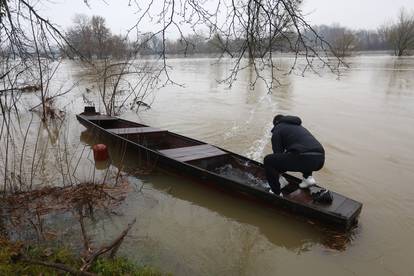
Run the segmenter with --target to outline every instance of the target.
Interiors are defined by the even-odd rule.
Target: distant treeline
[[[394,22],[389,22],[381,26],[376,30],[353,30],[337,25],[328,26],[324,25],[315,27],[317,33],[330,43],[334,51],[337,55],[342,56],[349,54],[354,51],[363,51],[386,50],[392,50],[396,56],[400,56],[414,54],[414,11],[410,12],[402,8]]]
[[[319,35],[331,45],[333,50],[339,54],[350,51],[365,51],[388,50],[393,50],[392,46],[388,42],[384,34],[377,30],[362,30],[354,31],[338,25],[327,26],[327,24],[313,27]],[[211,38],[201,35],[196,35],[192,34],[182,38],[174,40],[168,39],[166,42],[166,53],[171,54],[198,54],[221,53],[228,49],[230,53],[232,49],[238,49],[241,41],[236,39],[226,39],[217,34],[213,35]],[[142,47],[139,53],[144,55],[149,54],[158,54],[163,50],[161,38],[155,36]],[[273,50],[282,52],[288,48],[283,46],[283,40],[279,40],[274,46]]]
[[[230,55],[240,49],[245,40],[238,38],[233,39],[228,37],[224,37],[218,33],[207,36],[202,34],[190,34],[177,39],[165,39],[159,34],[148,33],[141,35],[132,43],[121,36],[112,34],[105,24],[105,19],[99,16],[88,17],[84,15],[77,15],[74,20],[74,25],[67,31],[67,39],[74,48],[68,47],[66,52],[83,56],[87,58],[120,58],[128,56],[133,57],[137,55],[157,55],[176,54],[181,55],[204,54],[217,54],[222,53]],[[326,41],[334,54],[338,56],[347,56],[356,51],[368,51],[387,50],[394,51],[396,56],[412,54],[414,49],[414,14],[402,9],[396,22],[387,24],[375,30],[353,30],[336,24],[332,25],[321,25],[312,27],[320,37]],[[289,52],[292,47],[287,44],[295,41],[297,33],[289,32],[280,36],[269,39],[261,39],[260,43],[254,44],[256,56],[262,52],[267,54],[270,46],[272,51],[279,52]],[[303,33],[308,43],[318,40],[313,32]],[[323,45],[312,45],[312,49],[317,49]]]
[[[374,30],[353,30],[337,25],[321,25],[313,27],[320,37],[329,43],[334,53],[340,56],[345,56],[357,51],[375,51],[386,50],[390,51],[394,50],[394,46],[387,38],[386,32],[382,29]],[[168,39],[165,44],[167,54],[201,54],[224,53],[231,53],[233,49],[238,49],[240,45],[241,41],[237,39],[226,39],[217,34],[210,37],[192,34],[182,38],[174,40]],[[160,54],[163,50],[161,37],[154,36],[141,46],[139,53],[142,55],[155,55]],[[281,39],[272,46],[274,51],[284,52],[288,48],[283,44],[286,42]],[[312,40],[309,33],[309,40]],[[142,38],[141,42],[146,40]]]

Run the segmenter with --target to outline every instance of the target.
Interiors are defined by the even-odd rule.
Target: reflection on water
[[[309,74],[304,77],[279,73],[282,83],[269,94],[260,81],[253,90],[247,85],[252,76],[248,69],[243,71],[230,89],[216,83],[232,66],[226,62],[219,64],[213,59],[171,59],[172,68],[171,77],[178,83],[186,83],[185,87],[177,86],[165,87],[156,93],[152,108],[139,114],[128,112],[121,116],[126,119],[169,130],[204,141],[260,161],[271,151],[270,132],[272,119],[276,113],[295,114],[301,117],[305,125],[322,142],[326,150],[326,163],[324,169],[314,175],[317,180],[330,189],[361,201],[364,205],[358,227],[348,235],[342,236],[279,210],[269,208],[211,189],[183,176],[156,170],[156,166],[135,155],[116,143],[110,147],[112,167],[121,168],[131,174],[130,181],[140,187],[130,194],[118,211],[123,214],[97,222],[94,226],[96,239],[109,240],[135,216],[139,221],[122,247],[122,252],[145,263],[151,264],[178,275],[301,275],[312,270],[312,274],[325,275],[413,275],[412,262],[414,247],[411,241],[414,228],[414,189],[412,184],[414,157],[414,133],[410,126],[414,125],[414,59],[376,56],[350,58],[351,68],[343,72],[340,78],[328,74],[321,76]],[[43,163],[43,175],[61,177],[69,181],[70,174],[56,175],[57,156],[65,150],[71,153],[74,168],[76,164],[84,180],[106,170],[96,170],[90,154],[90,145],[101,139],[87,134],[74,117],[83,107],[82,95],[86,93],[92,101],[96,92],[88,79],[82,79],[79,87],[56,102],[65,108],[67,119],[63,128],[34,131],[27,145],[28,153],[33,150],[39,132],[39,151],[49,148],[55,149]],[[67,81],[69,75],[77,81],[83,76],[75,73],[80,69],[76,64],[68,62],[62,65],[62,80]],[[233,177],[243,177],[233,169],[221,168]],[[285,57],[279,67],[289,66],[290,60]],[[30,115],[24,115],[23,125],[30,121]],[[24,101],[33,101],[29,95],[25,95]]]

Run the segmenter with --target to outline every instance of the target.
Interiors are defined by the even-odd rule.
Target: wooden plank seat
[[[118,120],[118,118],[105,115],[79,115],[82,117],[88,120],[93,121],[114,121]]]
[[[148,127],[133,127],[129,128],[121,128],[107,129],[107,131],[119,135],[138,134],[151,133],[168,132],[166,130],[158,129],[160,128]]]
[[[159,150],[159,152],[169,157],[178,161],[185,162],[203,159],[211,157],[226,155],[227,153],[211,145],[207,144],[185,147],[175,148],[171,149]]]

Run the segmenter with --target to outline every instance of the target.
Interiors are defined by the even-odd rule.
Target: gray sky
[[[388,20],[395,18],[400,8],[404,7],[410,10],[414,10],[414,0],[305,0],[303,10],[307,15],[308,22],[312,24],[330,24],[335,23],[355,29],[363,28],[368,29],[375,29]],[[46,15],[51,21],[65,28],[71,25],[74,14],[79,13],[90,15],[100,15],[106,18],[107,24],[115,34],[123,32],[137,20],[138,15],[134,13],[134,9],[128,6],[129,0],[106,0],[105,2],[101,0],[90,0],[91,8],[87,7],[82,0],[54,0],[38,6],[42,14]],[[145,31],[151,30],[151,24],[147,24],[148,30]],[[155,3],[160,4],[161,0],[154,0]],[[146,2],[140,0],[139,2]]]
[[[338,23],[341,25],[355,29],[363,28],[364,29],[375,29],[386,21],[391,20],[396,17],[401,7],[405,7],[409,10],[414,10],[414,0],[305,0],[303,8],[304,11],[310,14],[306,17],[311,24],[325,24],[329,25],[333,23]]]

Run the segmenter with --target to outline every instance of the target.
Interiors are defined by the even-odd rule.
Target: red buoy
[[[93,150],[94,156],[95,161],[105,161],[109,158],[108,149],[106,145],[104,144],[97,144],[93,146]]]

